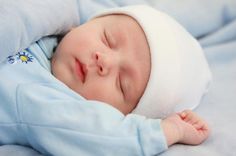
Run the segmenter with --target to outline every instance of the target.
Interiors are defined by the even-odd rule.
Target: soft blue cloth
[[[67,0],[66,2],[63,0],[45,0],[41,1],[29,0],[0,0],[0,62],[6,57],[11,54],[13,54],[28,47],[32,43],[40,39],[42,36],[46,36],[52,34],[56,34],[63,33],[69,30],[73,26],[77,26],[79,23],[79,15],[77,9],[77,4],[76,0]]]
[[[167,13],[173,17],[185,27],[190,33],[196,37],[200,37],[213,32],[221,28],[225,25],[232,21],[236,18],[236,0],[199,0],[141,0],[101,0],[97,1],[93,0],[78,0],[79,12],[81,16],[80,22],[83,23],[96,12],[106,8],[122,6],[131,5],[142,4],[149,5],[159,10],[161,10]],[[227,35],[229,34],[224,34]]]
[[[3,156],[42,156],[42,155],[38,153],[38,152],[33,149],[32,148],[18,145],[2,145],[4,146],[0,146],[0,155]]]
[[[107,104],[96,101],[90,101],[85,99],[58,80],[51,74],[50,61],[52,50],[56,43],[55,39],[45,38],[44,40],[40,40],[25,50],[18,52],[17,54],[8,56],[0,65],[0,71],[1,75],[0,84],[0,145],[9,144],[18,144],[30,146],[43,154],[48,155],[74,156],[81,155],[85,156],[94,154],[103,156],[118,155],[153,155],[163,152],[167,147],[165,138],[161,128],[159,119],[147,119],[144,117],[132,114],[125,116],[119,111]]]

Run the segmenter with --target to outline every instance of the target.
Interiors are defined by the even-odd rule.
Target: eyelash
[[[111,48],[111,46],[108,38],[105,30],[104,31],[105,44],[110,48]]]
[[[119,87],[121,91],[122,94],[125,95],[124,92],[121,81],[120,74],[119,76]]]

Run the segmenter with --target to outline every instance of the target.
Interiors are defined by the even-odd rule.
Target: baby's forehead
[[[141,34],[145,37],[146,41],[145,43],[149,46],[148,43],[145,32],[144,31],[142,27],[137,20],[132,17],[128,15],[124,14],[110,14],[103,16],[97,18],[100,18],[102,23],[110,29],[116,30],[118,33],[122,34],[122,31],[127,31],[127,34],[136,33],[135,37],[136,35],[137,37],[140,33]],[[132,31],[134,30],[139,30],[137,31]]]

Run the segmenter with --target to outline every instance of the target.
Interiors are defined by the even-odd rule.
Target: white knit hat
[[[150,7],[143,5],[136,5],[134,6],[129,6],[118,8],[109,9],[95,15],[94,18],[111,14],[125,14],[135,19],[142,28],[146,36],[150,48],[151,58],[151,70],[150,77],[143,95],[133,112],[133,113],[143,115],[152,118],[165,118],[168,114],[186,109],[194,109],[200,102],[203,96],[207,92],[211,78],[211,73],[202,49],[198,42],[179,24],[172,18],[166,14]]]

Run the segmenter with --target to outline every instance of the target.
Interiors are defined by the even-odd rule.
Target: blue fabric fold
[[[77,0],[66,0],[66,4],[64,0],[46,0],[42,1],[20,0],[1,0],[0,3],[0,62],[6,57],[17,52],[26,48],[32,43],[38,40],[43,36],[54,34],[59,34],[64,33],[71,29],[71,27],[79,25],[79,16],[77,8]]]

